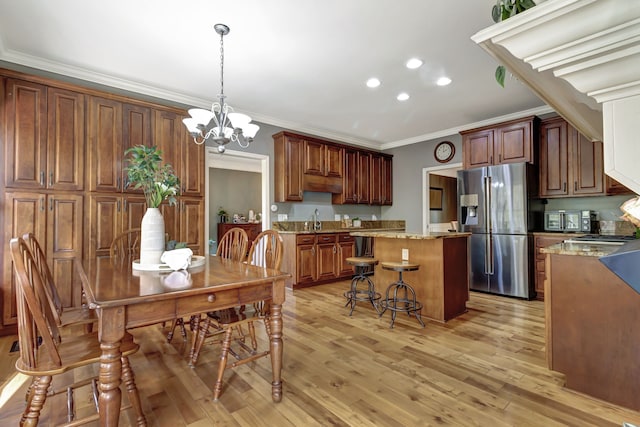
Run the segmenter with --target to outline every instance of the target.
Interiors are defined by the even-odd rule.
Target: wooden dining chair
[[[216,255],[226,259],[229,259],[240,262],[244,261],[246,258],[248,247],[248,236],[245,230],[238,227],[234,227],[227,232],[220,240],[217,248]]]
[[[227,232],[221,239],[216,252],[216,256],[240,262],[244,261],[246,257],[248,246],[248,236],[245,230],[238,227],[234,227]],[[175,332],[175,328],[180,326],[182,331],[182,335],[185,341],[187,337],[184,325],[184,319],[180,318],[173,321],[169,332],[167,335],[167,341],[171,342]],[[190,357],[192,356],[196,345],[196,341],[195,337],[200,325],[200,320],[202,316],[195,315],[190,318],[191,327],[194,332],[194,337],[191,348]]]
[[[75,325],[83,325],[86,332],[91,332],[93,325],[97,320],[95,310],[91,310],[85,303],[80,307],[64,307],[51,272],[48,265],[44,251],[33,233],[25,233],[22,238],[29,248],[37,268],[44,282],[44,288],[56,323],[58,327],[67,327]],[[72,261],[77,263],[77,260]]]
[[[53,377],[81,367],[78,374],[82,374],[84,366],[100,363],[101,352],[97,332],[62,337],[55,318],[54,310],[48,300],[46,283],[26,242],[21,238],[13,238],[10,242],[10,248],[13,261],[16,280],[16,297],[18,328],[18,338],[20,354],[15,366],[18,371],[33,378],[33,382],[27,393],[26,407],[21,418],[20,425],[34,426],[38,424],[42,409],[48,397],[62,393],[67,393],[67,422],[75,425],[100,419],[97,412],[81,420],[75,420],[74,389],[91,384],[93,392],[93,399],[97,407],[99,388],[96,378],[89,378],[56,388],[51,385]],[[146,423],[128,356],[136,352],[139,347],[128,332],[121,341],[122,359],[122,377],[129,399],[129,405],[123,406],[122,410],[134,407],[138,426]]]
[[[116,236],[112,242],[110,248],[110,258],[117,260],[130,260],[132,261],[140,257],[140,244],[141,228],[133,228],[125,231]]]
[[[214,390],[213,400],[218,400],[222,390],[222,381],[225,370],[239,366],[270,354],[270,349],[258,351],[258,344],[256,336],[254,322],[259,321],[264,324],[267,337],[271,335],[269,320],[270,308],[270,300],[253,304],[252,310],[248,312],[244,306],[230,309],[207,313],[207,317],[202,321],[195,349],[191,358],[191,366],[195,365],[204,341],[208,335],[217,337],[221,345],[221,353]],[[258,235],[252,244],[247,260],[247,263],[265,268],[280,269],[283,253],[283,240],[276,230],[265,230]],[[251,345],[246,345],[246,336],[242,329],[242,325],[247,325]],[[228,363],[229,352],[237,360],[232,363]],[[232,343],[238,344],[235,349]]]

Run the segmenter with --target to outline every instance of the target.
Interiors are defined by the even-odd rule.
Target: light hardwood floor
[[[213,379],[219,348],[205,345],[195,369],[189,369],[186,360],[187,346],[178,334],[171,345],[166,343],[165,332],[158,325],[132,330],[142,350],[130,358],[149,424],[159,426],[432,426],[621,426],[623,421],[640,424],[640,413],[563,389],[563,376],[548,370],[545,363],[543,303],[472,293],[468,313],[445,324],[427,322],[423,330],[415,320],[399,314],[394,329],[389,329],[389,313],[380,319],[370,306],[360,303],[350,318],[342,293],[348,288],[348,281],[288,292],[284,310],[284,398],[276,405],[271,400],[269,358],[225,372],[225,389],[219,402],[211,402]],[[0,382],[0,425],[17,425],[26,388],[12,368],[17,354],[7,352],[15,337],[0,338]],[[64,402],[52,398],[46,405],[41,425],[49,425],[50,419],[63,417]],[[79,411],[88,410],[88,395],[80,398]],[[122,426],[130,425],[131,410],[122,416]]]

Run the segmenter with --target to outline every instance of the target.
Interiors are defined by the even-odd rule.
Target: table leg
[[[272,400],[279,403],[282,399],[282,387],[281,376],[283,349],[282,331],[283,327],[282,316],[282,305],[272,303],[271,306],[270,327],[271,331],[270,342],[270,349],[272,368],[273,381],[272,382]]]
[[[124,323],[124,309],[121,307],[113,309],[102,309],[102,313],[100,317],[99,334],[100,346],[102,352],[100,360],[99,379],[100,392],[99,399],[100,426],[118,427],[121,403],[121,390],[120,390],[122,366],[120,344],[125,332]]]

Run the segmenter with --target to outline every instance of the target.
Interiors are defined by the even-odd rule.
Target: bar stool
[[[357,301],[369,301],[378,313],[377,301],[381,298],[380,294],[376,292],[374,284],[365,271],[367,267],[374,267],[379,261],[371,257],[348,257],[345,262],[356,267],[356,274],[352,280],[350,289],[343,294],[347,299],[345,306],[351,305],[351,309],[349,315],[351,316],[354,310]],[[367,282],[367,289],[358,289],[358,284],[361,282]]]
[[[379,317],[381,317],[387,309],[392,311],[390,328],[393,328],[397,312],[406,312],[409,316],[414,315],[421,325],[425,327],[420,315],[423,305],[416,300],[416,295],[414,289],[403,280],[403,272],[410,271],[415,271],[419,269],[420,265],[406,261],[401,262],[381,262],[382,269],[396,271],[399,273],[399,279],[388,287],[385,294],[385,298],[380,301],[380,306]]]

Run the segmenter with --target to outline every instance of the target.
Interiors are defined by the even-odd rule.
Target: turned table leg
[[[99,332],[100,347],[102,352],[100,360],[99,378],[100,394],[99,399],[100,425],[114,427],[118,426],[121,403],[121,390],[120,390],[122,365],[120,344],[125,332],[124,315],[124,307],[109,309],[102,309]]]

